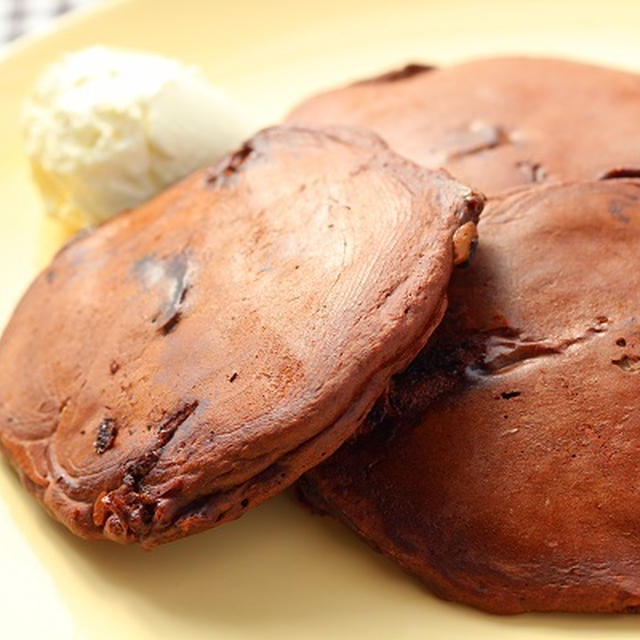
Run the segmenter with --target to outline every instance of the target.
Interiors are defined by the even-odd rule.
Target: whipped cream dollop
[[[213,161],[220,155],[238,144],[254,130],[250,119],[240,105],[207,82],[198,70],[171,59],[149,54],[99,47],[91,48],[67,55],[51,65],[39,80],[23,107],[22,122],[25,144],[35,179],[42,193],[47,211],[76,227],[97,223],[122,210],[134,207],[147,200],[170,184]]]

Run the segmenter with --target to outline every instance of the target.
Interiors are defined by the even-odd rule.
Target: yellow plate
[[[0,461],[0,638],[189,638],[259,639],[394,638],[472,638],[503,639],[638,638],[640,617],[536,615],[497,617],[440,601],[337,524],[304,511],[283,495],[228,526],[150,552],[77,540],[49,518],[21,488],[7,465]],[[53,229],[42,227],[40,207],[19,142],[17,124],[20,101],[46,63],[63,52],[98,43],[157,51],[201,66],[212,80],[254,107],[262,124],[276,121],[295,101],[313,91],[415,59],[444,63],[473,56],[509,52],[556,54],[640,69],[640,4],[631,1],[586,2],[494,0],[468,1],[295,0],[121,0],[63,20],[57,30],[14,46],[0,65],[0,327],[42,259],[58,241]]]

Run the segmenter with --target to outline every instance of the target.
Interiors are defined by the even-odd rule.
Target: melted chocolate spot
[[[187,273],[189,264],[187,254],[183,252],[166,258],[160,259],[152,255],[146,256],[135,263],[133,267],[133,272],[140,280],[145,290],[158,290],[161,297],[159,307],[151,319],[152,324],[158,323],[158,330],[161,335],[166,335],[175,329],[183,315],[183,307],[190,285],[187,280]]]
[[[171,439],[174,435],[176,431],[194,412],[198,406],[199,402],[196,400],[185,405],[173,413],[161,423],[157,430],[158,444],[160,447],[164,447]]]
[[[435,66],[419,64],[420,63],[410,63],[402,68],[388,72],[369,78],[354,83],[353,86],[393,82],[402,80],[436,69]]]
[[[611,363],[615,365],[625,372],[634,372],[640,370],[640,356],[633,356],[625,355],[618,359],[612,359]]]
[[[96,439],[94,443],[94,448],[97,454],[101,455],[113,446],[118,430],[114,418],[106,418],[101,421],[99,425]]]
[[[517,397],[521,395],[521,391],[511,391],[507,392],[502,392],[501,395],[502,399],[508,400]]]
[[[180,311],[176,311],[165,323],[160,326],[158,330],[161,334],[166,336],[174,330],[178,324],[181,319],[182,315]]]
[[[494,125],[486,125],[478,123],[474,123],[469,128],[462,130],[452,131],[449,135],[447,140],[443,141],[442,149],[448,161],[490,150],[500,146],[512,144],[512,140],[510,134],[503,127]]]
[[[191,416],[198,406],[199,402],[197,400],[186,404],[172,413],[160,423],[157,429],[157,443],[156,447],[134,460],[128,462],[124,467],[123,484],[131,488],[138,489],[141,482],[157,463],[160,457],[163,448],[173,437],[180,426]]]
[[[525,175],[531,183],[538,183],[546,181],[548,179],[549,175],[545,167],[541,164],[537,162],[521,161],[516,165]]]
[[[206,177],[206,183],[214,187],[224,187],[231,183],[231,179],[237,174],[246,163],[248,159],[254,155],[254,149],[252,145],[247,142],[232,154],[222,159],[218,164],[211,168]]]
[[[159,452],[155,450],[148,452],[136,459],[126,464],[124,471],[123,484],[130,488],[137,489],[144,478],[153,468],[157,463],[159,459]]]
[[[606,172],[602,174],[597,178],[600,180],[618,179],[627,178],[640,178],[640,168],[625,167],[625,168],[619,167],[621,168],[615,168]]]

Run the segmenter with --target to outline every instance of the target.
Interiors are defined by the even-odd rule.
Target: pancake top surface
[[[509,613],[531,610],[592,611],[635,611],[640,605],[640,507],[636,487],[640,472],[640,298],[636,267],[640,248],[640,182],[610,180],[591,183],[531,187],[489,204],[478,227],[481,241],[470,270],[452,278],[447,315],[418,359],[393,381],[384,422],[305,476],[303,488],[312,501],[344,519],[376,546],[419,575],[441,595],[496,612]]]
[[[453,259],[452,237],[459,226],[479,213],[481,199],[442,172],[429,172],[395,155],[373,134],[350,129],[314,131],[283,126],[261,132],[236,153],[221,160],[213,169],[199,172],[141,208],[123,214],[65,247],[26,293],[0,341],[0,442],[27,484],[53,514],[80,535],[153,545],[224,522],[278,491],[334,449],[352,433],[395,372],[414,357],[441,316]]]
[[[314,125],[345,124],[365,126],[377,132],[399,153],[427,166],[444,166],[457,178],[491,195],[511,186],[554,180],[589,180],[598,178],[614,169],[640,170],[639,129],[637,114],[640,108],[640,75],[563,60],[524,58],[497,58],[474,61],[436,70],[411,66],[404,70],[313,97],[296,108],[289,116],[291,122]]]

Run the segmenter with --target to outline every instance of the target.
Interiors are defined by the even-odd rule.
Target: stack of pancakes
[[[29,288],[0,340],[0,444],[28,488],[55,517],[80,536],[151,547],[229,521],[295,482],[307,503],[344,521],[369,543],[424,580],[438,595],[500,613],[528,611],[636,611],[640,606],[640,526],[635,511],[635,483],[640,474],[640,295],[635,275],[640,247],[640,76],[571,62],[514,58],[476,61],[441,70],[416,65],[311,98],[294,110],[285,124],[259,133],[239,149],[136,210],[124,213],[68,244]]]

